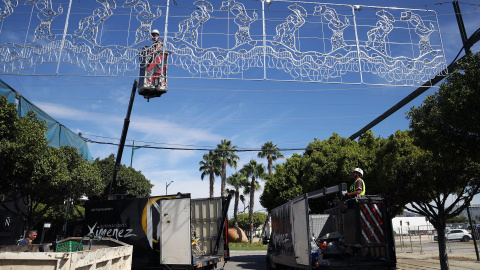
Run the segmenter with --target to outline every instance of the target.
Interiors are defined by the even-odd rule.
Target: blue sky
[[[261,80],[182,78],[184,72],[179,67],[171,66],[168,72],[174,77],[168,79],[168,93],[159,98],[151,99],[149,103],[142,96],[136,95],[131,117],[131,121],[126,143],[142,146],[189,148],[214,148],[223,139],[229,140],[240,149],[259,149],[266,141],[273,141],[280,148],[303,148],[315,138],[323,140],[335,133],[349,137],[417,88],[379,85],[314,83],[280,81],[283,77],[275,75],[272,81]],[[118,143],[126,113],[134,76],[116,76],[94,77],[76,70],[61,70],[62,76],[45,76],[53,73],[48,68],[36,68],[36,76],[12,75],[0,75],[2,79],[24,96],[74,132],[81,132],[84,137],[96,141]],[[200,180],[199,164],[205,151],[163,150],[142,148],[134,151],[133,167],[141,171],[155,185],[151,195],[164,195],[166,182],[175,181],[168,187],[168,193],[191,193],[193,198],[209,197],[208,179]],[[336,4],[352,4],[433,10],[437,13],[446,61],[450,64],[461,47],[461,41],[452,3],[436,1],[372,1],[337,1]],[[408,122],[404,113],[412,106],[419,106],[426,95],[435,92],[432,88],[372,129],[376,136],[386,137],[398,130],[408,130]],[[478,1],[467,0],[460,3],[467,34],[471,35],[480,25],[480,7]],[[89,147],[93,157],[103,158],[117,151],[117,146],[89,143]],[[253,158],[266,165],[266,160],[257,159],[257,152],[240,152],[238,169]],[[0,44],[14,40],[23,40],[4,27],[0,33]],[[130,166],[132,149],[125,146],[122,163]],[[126,33],[119,31],[112,37],[105,34],[105,40],[122,37]],[[215,187],[215,195],[220,195],[220,179],[218,176]],[[154,26],[163,33],[164,25],[160,19]],[[258,191],[255,210],[263,210],[257,199],[262,191]],[[246,6],[259,4],[254,1],[243,1]],[[296,151],[283,151],[285,157],[289,157]],[[227,176],[236,171],[232,168],[227,168]],[[186,2],[178,0],[180,8]],[[479,195],[473,203],[480,203]],[[87,5],[87,14],[93,9]],[[210,1],[217,5],[221,1]],[[278,3],[272,2],[272,9]],[[478,44],[472,51],[478,51]],[[368,172],[364,178],[368,182]]]

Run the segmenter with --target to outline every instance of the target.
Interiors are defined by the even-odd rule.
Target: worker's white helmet
[[[363,176],[363,170],[360,168],[356,168],[355,167],[354,172],[357,172],[361,175],[359,176]]]
[[[155,34],[159,35],[161,33],[156,29],[155,29],[151,31],[151,35]]]

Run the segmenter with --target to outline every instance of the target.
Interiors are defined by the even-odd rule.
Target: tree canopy
[[[204,177],[208,175],[209,177],[210,195],[209,193],[210,198],[214,198],[214,188],[215,176],[219,176],[221,172],[221,164],[214,151],[209,151],[209,153],[203,155],[203,160],[199,162],[199,167],[200,165],[199,171],[202,172],[201,175],[201,179],[203,182]]]
[[[249,231],[250,229],[250,225],[249,214],[245,213],[237,216],[238,226],[240,228],[245,231]],[[265,223],[267,216],[265,213],[259,212],[254,212],[253,215],[253,224],[254,228],[257,228]],[[234,219],[230,219],[228,223],[229,228],[234,226]]]
[[[239,158],[235,153],[236,146],[232,145],[231,141],[224,140],[223,139],[220,144],[217,144],[217,148],[215,149],[215,153],[217,158],[221,165],[221,197],[225,196],[226,178],[227,180],[226,173],[226,169],[227,165],[236,169]]]
[[[415,143],[428,152],[421,159],[422,166],[417,167],[418,176],[416,185],[424,187],[423,199],[416,200],[405,207],[411,211],[429,217],[432,224],[437,230],[439,237],[439,255],[442,269],[448,269],[448,258],[446,250],[445,237],[446,221],[457,216],[469,205],[474,196],[480,193],[480,178],[478,174],[480,167],[480,107],[478,103],[480,99],[480,53],[466,57],[457,63],[456,70],[447,77],[437,93],[428,96],[419,107],[413,108],[408,112],[412,134]]]
[[[104,160],[97,159],[92,163],[83,159],[81,154],[75,148],[68,146],[63,146],[57,149],[48,145],[45,135],[47,128],[45,121],[39,121],[36,115],[33,111],[28,112],[25,117],[19,117],[14,103],[8,102],[4,96],[0,96],[0,172],[0,191],[6,196],[7,200],[15,203],[15,209],[7,209],[24,220],[30,228],[43,219],[50,216],[51,220],[56,220],[55,216],[60,216],[59,211],[63,211],[64,202],[68,200],[76,204],[84,195],[92,199],[106,197],[109,184],[113,178],[114,158],[113,154]],[[138,197],[149,196],[152,187],[151,183],[140,173],[123,165],[119,175],[119,188],[123,194]],[[29,204],[27,212],[21,210],[18,204],[23,201]]]
[[[153,184],[140,172],[131,167],[126,167],[125,165],[121,165],[120,171],[118,172],[117,179],[117,191],[119,194],[123,194],[129,197],[146,197],[150,195]],[[110,187],[109,186],[113,178],[114,169],[115,165],[115,155],[112,153],[110,156],[103,159],[98,158],[94,160],[93,164],[99,169],[101,176],[104,188],[100,198],[93,198],[96,199],[107,199],[109,194]]]
[[[271,175],[273,174],[273,161],[275,161],[280,158],[284,158],[283,154],[280,153],[279,149],[276,144],[275,144],[271,141],[267,141],[261,148],[262,151],[259,152],[257,156],[260,158],[266,158],[268,162],[268,174]]]
[[[47,129],[45,122],[39,121],[34,112],[28,112],[25,117],[18,117],[15,104],[8,102],[5,97],[0,96],[0,161],[0,172],[0,189],[7,197],[9,201],[18,202],[23,198],[29,198],[31,205],[28,212],[19,211],[20,207],[16,206],[16,209],[7,209],[26,221],[29,227],[34,226],[38,219],[52,207],[59,204],[63,204],[66,199],[77,200],[83,195],[94,195],[100,193],[102,188],[99,172],[92,164],[82,159],[81,155],[72,147],[64,146],[59,149],[49,146],[44,134]]]

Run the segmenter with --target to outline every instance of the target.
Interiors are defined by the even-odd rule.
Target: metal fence
[[[403,226],[396,228],[394,232],[397,251],[404,252],[417,252],[423,255],[428,250],[432,251],[437,251],[438,249],[435,238],[438,234],[435,228],[430,225],[424,225],[420,226]],[[452,244],[460,241],[458,240],[447,240],[446,243],[448,253],[474,253],[475,249],[474,242],[470,239],[470,244],[462,244],[464,245]],[[480,227],[474,226],[473,230],[470,229],[468,225],[461,223],[457,224],[448,224],[446,230],[455,229],[464,229],[471,233],[472,236],[476,241],[477,248],[480,248]]]

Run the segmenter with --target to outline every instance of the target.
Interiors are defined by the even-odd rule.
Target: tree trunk
[[[224,197],[225,195],[226,179],[226,169],[227,161],[225,160],[222,165],[221,182],[221,196]]]
[[[238,223],[237,218],[238,212],[239,196],[239,191],[240,190],[236,189],[235,194],[234,211],[234,227],[237,228],[238,228]]]
[[[254,219],[253,215],[254,205],[255,187],[255,177],[252,177],[251,187],[250,194],[250,203],[249,212],[250,230],[250,243],[253,243],[253,231]]]
[[[212,172],[210,175],[210,198],[213,198],[214,196],[214,175]]]
[[[272,159],[268,159],[268,169],[269,175],[272,175],[273,173],[273,163]]]
[[[269,220],[271,216],[271,215],[272,214],[268,213],[266,219],[266,220],[262,229],[262,233],[261,236],[262,238],[265,237],[266,229],[266,225],[267,225]],[[269,237],[268,235],[267,237]]]
[[[448,256],[446,248],[446,244],[445,229],[446,225],[445,222],[439,222],[441,223],[437,223],[436,230],[437,228],[438,237],[438,241],[439,255],[441,270],[447,270],[449,269]]]

